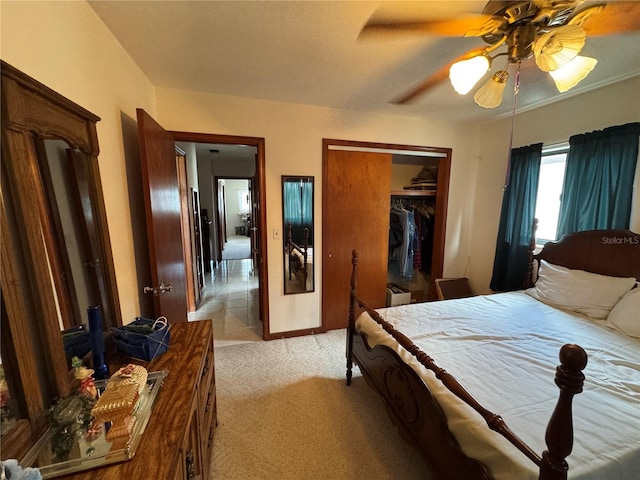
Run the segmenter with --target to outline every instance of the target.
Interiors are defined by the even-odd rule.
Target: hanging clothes
[[[396,249],[400,247],[403,243],[404,233],[402,224],[398,213],[391,210],[390,217],[389,240],[389,256],[391,257]]]
[[[394,219],[394,236],[401,230],[402,234],[401,241],[398,246],[397,241],[393,244],[397,246],[391,252],[389,258],[389,270],[396,276],[405,276],[407,259],[408,253],[410,249],[410,242],[412,238],[413,227],[409,223],[409,213],[406,209],[399,207],[395,207],[391,209],[391,214]]]
[[[409,280],[413,278],[414,271],[425,271],[425,262],[429,262],[427,266],[429,272],[431,267],[431,255],[433,243],[433,231],[432,224],[435,212],[434,206],[423,201],[407,201],[400,199],[392,199],[391,205],[389,239],[389,272],[394,276]]]

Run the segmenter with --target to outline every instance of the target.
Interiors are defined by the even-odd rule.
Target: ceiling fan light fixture
[[[475,94],[474,97],[475,103],[484,108],[495,108],[501,104],[504,92],[509,75],[506,70],[494,74]]]
[[[450,80],[453,87],[458,94],[463,95],[469,92],[491,67],[491,60],[489,56],[483,53],[465,60],[458,61],[451,66],[449,74]]]
[[[554,29],[541,35],[535,43],[534,48],[534,54],[536,63],[540,70],[547,72],[556,70],[574,59],[580,52],[585,44],[586,36],[584,29],[578,25],[566,25]]]
[[[572,61],[557,69],[549,72],[553,79],[559,92],[565,92],[572,88],[587,76],[593,69],[597,63],[597,60],[591,57],[577,56]]]

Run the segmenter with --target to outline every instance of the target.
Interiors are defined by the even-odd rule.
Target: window
[[[249,194],[249,190],[237,190],[238,200],[238,206],[239,212],[245,214],[249,213],[250,207]]]
[[[563,144],[550,147],[543,148],[540,169],[535,215],[538,220],[538,224],[536,234],[536,243],[540,245],[550,241],[556,240],[558,221],[567,155],[569,148],[569,144]]]

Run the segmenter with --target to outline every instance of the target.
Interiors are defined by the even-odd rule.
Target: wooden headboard
[[[619,277],[634,277],[640,282],[640,235],[629,230],[592,230],[569,234],[563,237],[559,242],[548,242],[538,254],[532,255],[535,260],[543,259],[550,263],[573,269],[582,270],[603,275]]]

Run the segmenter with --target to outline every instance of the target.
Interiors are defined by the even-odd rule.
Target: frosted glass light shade
[[[484,55],[480,55],[454,63],[451,67],[449,76],[453,87],[459,94],[463,95],[469,92],[475,85],[486,73],[489,69],[491,65],[490,58]]]
[[[500,105],[509,75],[506,71],[502,71],[495,74],[478,90],[474,96],[475,103],[484,108],[494,108]]]
[[[586,35],[582,27],[578,25],[566,25],[552,30],[540,36],[534,46],[534,56],[539,69],[546,72],[555,70],[566,64],[575,58],[581,51],[585,43]]]
[[[549,73],[554,80],[559,92],[565,92],[572,88],[587,76],[593,69],[597,63],[596,59],[589,57],[577,56],[572,61],[561,67]]]

